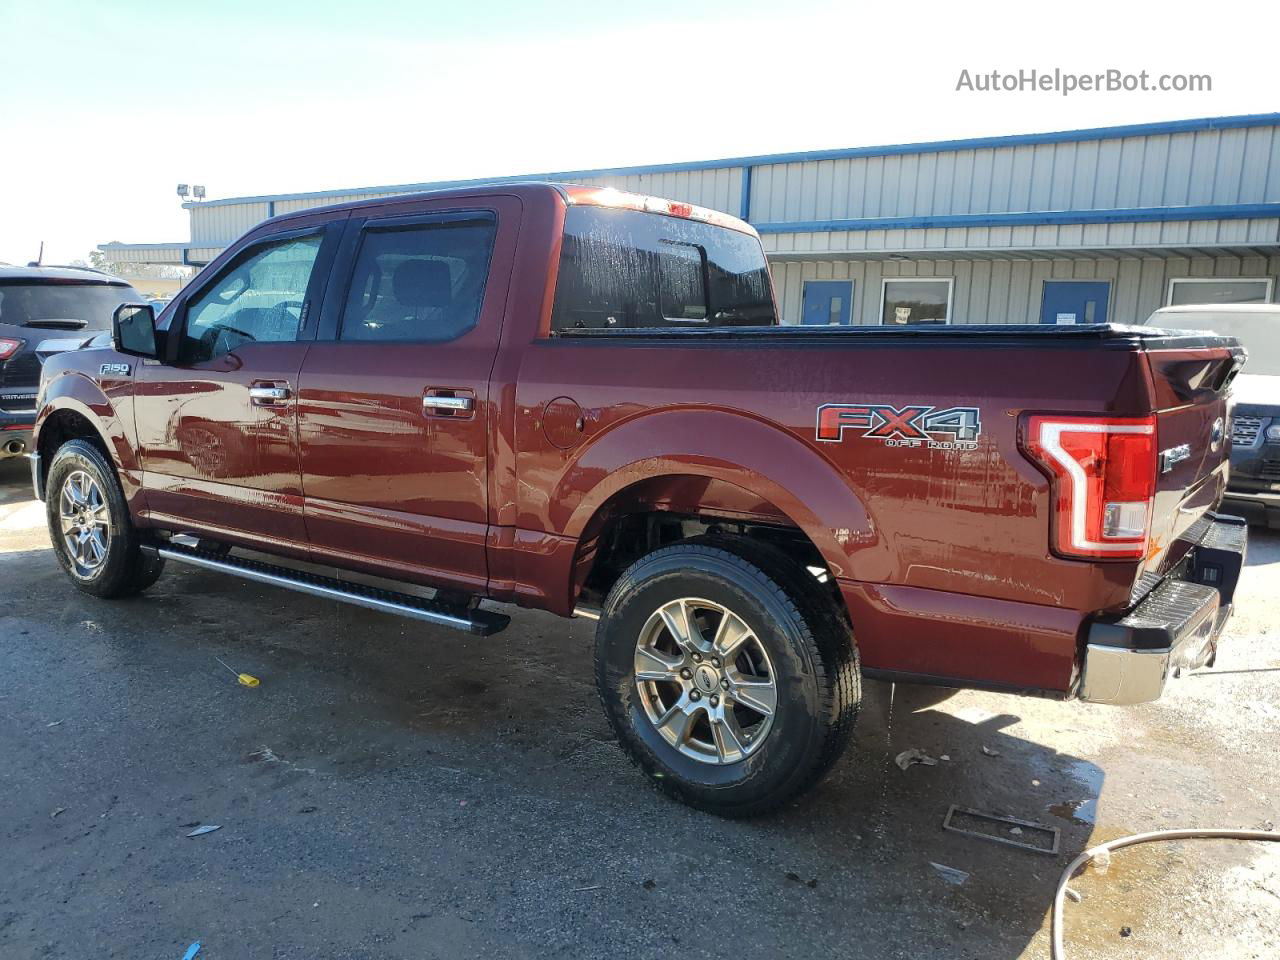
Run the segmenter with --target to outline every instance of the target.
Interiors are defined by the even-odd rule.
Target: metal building
[[[758,228],[770,259],[785,323],[1140,322],[1158,307],[1172,303],[1274,301],[1280,269],[1280,113],[1001,137],[734,158],[654,166],[520,175],[464,183],[553,180],[589,183],[684,200],[743,216]],[[201,265],[240,235],[266,217],[315,206],[461,185],[440,182],[184,203],[191,217],[191,240],[167,244],[105,244],[99,248],[113,261]]]

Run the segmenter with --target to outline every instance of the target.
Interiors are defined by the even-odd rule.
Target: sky
[[[210,3],[0,1],[0,261],[27,262],[45,241],[45,263],[83,259],[98,242],[178,242],[190,236],[175,184],[204,184],[213,198],[717,158],[778,152],[1020,133],[1280,110],[1274,48],[1278,16],[1273,2],[1133,4],[1079,0],[1068,5],[992,2],[830,3],[799,0],[637,0],[624,4],[498,0],[368,0],[339,4],[315,0],[226,0]],[[1212,92],[983,92],[956,89],[962,74],[1039,71],[1209,74]]]

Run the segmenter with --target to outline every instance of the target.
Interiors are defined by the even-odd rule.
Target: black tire
[[[79,439],[67,442],[57,450],[49,467],[45,495],[47,519],[55,556],[73,584],[83,592],[106,599],[135,595],[153,584],[163,571],[164,559],[140,551],[138,534],[133,526],[121,486],[113,466],[98,446],[87,440]],[[90,567],[80,563],[67,543],[62,530],[63,493],[69,482],[85,474],[96,484],[109,524],[104,556]]]
[[[810,788],[838,760],[850,738],[861,698],[858,656],[849,624],[831,596],[815,578],[776,547],[745,538],[708,535],[654,551],[629,566],[606,597],[596,635],[595,661],[598,691],[606,713],[625,751],[660,790],[698,809],[729,817],[753,816],[772,811]],[[698,678],[642,687],[636,678],[637,644],[656,627],[646,627],[662,606],[692,596],[731,611],[747,626],[766,653],[776,692],[776,706],[768,728],[750,753],[732,762],[733,751],[712,760],[699,759],[672,745],[646,711],[675,707],[662,696],[689,702]],[[731,666],[726,663],[719,682],[727,685]],[[714,628],[713,620],[703,625],[703,641]],[[707,716],[705,731],[716,730]],[[708,711],[710,697],[700,703]]]

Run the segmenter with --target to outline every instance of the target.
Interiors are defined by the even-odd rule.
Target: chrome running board
[[[450,605],[404,593],[296,570],[251,559],[217,554],[170,542],[150,548],[165,559],[233,575],[266,584],[465,631],[480,636],[494,635],[510,623],[510,617],[488,610]]]

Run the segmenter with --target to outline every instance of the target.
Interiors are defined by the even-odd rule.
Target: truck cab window
[[[699,326],[773,326],[777,321],[767,263],[758,238],[749,234],[706,223],[639,211],[580,205],[567,210],[552,320],[553,332],[587,328],[665,328]]]
[[[448,220],[365,230],[347,294],[339,340],[378,341],[448,341],[473,329],[479,316],[497,224],[492,215],[480,214],[463,220]]]
[[[188,302],[186,323],[181,344],[181,357],[186,362],[198,362],[213,359],[247,343],[293,341],[297,336],[312,269],[321,246],[321,235],[293,238],[257,248],[253,253],[234,265],[209,287],[197,294]]]
[[[660,249],[660,290],[662,314],[663,319],[676,322],[684,321],[705,323],[708,314],[707,304],[705,251],[699,245],[667,242]]]

